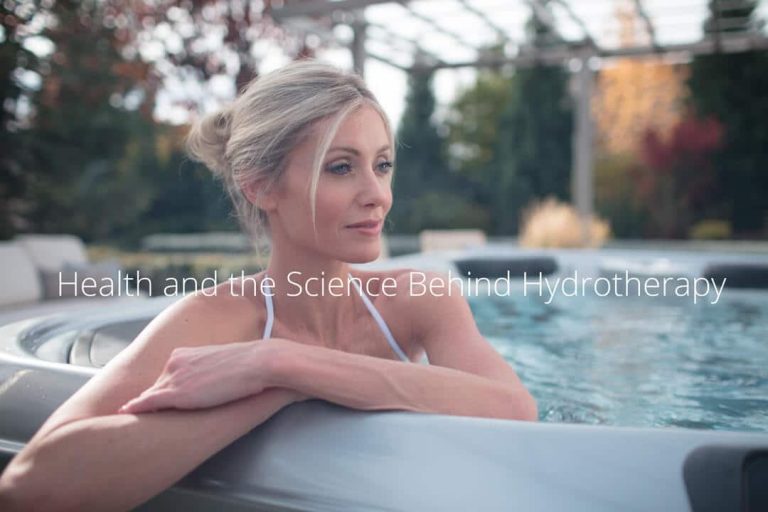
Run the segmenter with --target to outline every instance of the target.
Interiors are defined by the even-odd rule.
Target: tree
[[[647,235],[665,238],[685,238],[694,223],[712,217],[718,201],[714,172],[711,162],[711,155],[721,145],[723,129],[719,122],[712,118],[702,119],[689,115],[674,126],[669,137],[665,138],[653,129],[647,131],[642,146],[641,156],[644,166],[634,173],[634,182],[638,195],[646,206],[646,210],[651,221]]]
[[[435,110],[435,98],[432,88],[433,73],[416,69],[411,71],[408,81],[409,86],[405,109],[397,135],[397,162],[393,185],[394,202],[389,217],[395,231],[402,233],[417,233],[423,229],[456,227],[461,224],[464,216],[473,214],[460,196],[450,192],[456,189],[454,178],[448,170],[445,159],[443,141],[432,118]],[[451,208],[446,209],[445,204],[451,204]]]
[[[761,51],[750,51],[734,54],[699,55],[693,59],[688,85],[691,92],[691,105],[700,116],[713,116],[723,124],[724,138],[722,148],[714,157],[717,180],[724,193],[724,208],[730,212],[730,219],[734,232],[744,235],[765,233],[768,204],[765,198],[768,191],[768,97],[768,53]],[[704,24],[705,33],[715,37],[722,33],[754,31],[761,27],[755,17],[756,1],[724,2],[713,0],[709,2],[710,16]]]
[[[137,170],[152,166],[153,126],[151,115],[156,85],[151,78],[151,67],[137,59],[125,60],[120,53],[121,45],[105,21],[110,12],[108,4],[59,0],[50,9],[55,20],[41,33],[53,43],[55,49],[43,74],[43,85],[34,97],[35,112],[25,136],[30,153],[26,199],[28,203],[27,218],[33,230],[43,232],[71,232],[88,240],[109,235],[111,230],[130,224],[147,204],[148,180]]]
[[[499,70],[479,70],[474,84],[460,93],[451,105],[447,121],[449,149],[452,166],[459,175],[466,179],[469,185],[466,191],[469,197],[489,206],[495,186],[495,180],[499,178],[497,151],[498,132],[502,114],[506,109],[512,90],[510,74]]]
[[[433,73],[429,72],[412,71],[409,80],[409,89],[406,99],[406,105],[397,135],[399,145],[397,154],[398,170],[395,181],[396,192],[413,197],[420,189],[436,184],[445,167],[442,151],[442,140],[432,119],[435,107],[435,99],[432,90]]]
[[[688,75],[688,65],[673,64],[658,56],[647,58],[618,58],[600,70],[596,92],[593,98],[593,112],[600,149],[608,153],[605,158],[612,159],[620,154],[631,156],[637,155],[645,132],[650,128],[666,137],[685,113],[685,99],[688,93],[685,82]],[[615,20],[619,27],[620,47],[628,47],[651,44],[649,37],[636,4],[627,2],[618,5],[615,11]]]
[[[135,0],[128,2],[108,0],[112,4],[117,38],[123,43],[125,56],[141,55],[144,60],[151,63],[160,80],[174,88],[174,92],[163,97],[177,110],[192,112],[209,110],[222,100],[221,85],[230,81],[233,86],[224,95],[229,95],[240,90],[258,75],[258,67],[264,54],[275,43],[297,58],[311,56],[316,49],[305,36],[293,36],[276,25],[270,18],[272,0],[235,2],[220,0]]]
[[[29,34],[25,29],[38,12],[37,2],[28,2],[0,2],[0,27],[2,27],[2,39],[0,43],[0,239],[11,238],[16,231],[23,227],[24,203],[19,199],[26,193],[26,181],[24,171],[26,165],[22,134],[24,122],[22,109],[24,105],[28,105],[32,90],[28,83],[19,77],[26,76],[39,77],[39,58],[25,46],[25,41]]]
[[[227,98],[217,98],[205,91],[205,82],[232,80],[234,91],[255,77],[259,56],[256,46],[266,38],[280,42],[296,55],[310,55],[312,50],[303,39],[293,39],[268,21],[269,1],[240,3],[217,0],[132,0],[126,3],[113,0],[28,0],[0,4],[4,40],[0,41],[0,92],[3,106],[0,130],[0,237],[7,238],[21,231],[70,232],[89,239],[120,236],[134,239],[143,233],[143,225],[187,230],[199,220],[201,227],[230,225],[221,207],[219,184],[186,164],[181,147],[174,146],[172,158],[165,158],[158,151],[158,144],[172,129],[155,122],[158,91],[165,85],[165,91],[196,90],[203,93],[172,96],[166,105],[186,112],[209,109]],[[52,52],[38,55],[27,50],[23,39],[31,37],[49,44]],[[208,211],[190,198],[213,196],[216,207]],[[36,88],[25,87],[30,70],[34,70],[41,84]],[[185,201],[172,194],[186,187]],[[173,87],[179,83],[195,83],[197,87]],[[189,169],[189,183],[178,173]],[[148,211],[158,217],[147,218]]]
[[[394,204],[390,217],[397,232],[406,233],[417,233],[425,229],[475,228],[486,229],[488,225],[488,211],[473,200],[471,183],[447,164],[445,141],[433,120],[435,100],[432,90],[433,73],[414,70],[409,78],[409,90],[406,100],[406,106],[397,136],[399,145],[394,183]]]
[[[135,242],[145,235],[161,232],[192,233],[209,230],[228,231],[238,231],[238,224],[234,218],[229,216],[231,209],[230,200],[219,182],[212,179],[211,172],[204,165],[190,160],[185,154],[184,143],[187,127],[159,126],[155,139],[158,164],[154,172],[154,194],[151,203],[126,234],[126,238]]]
[[[568,87],[569,73],[561,66],[535,65],[529,68],[518,68],[512,78],[509,100],[499,122],[497,147],[496,151],[498,163],[492,204],[495,232],[502,234],[516,233],[522,209],[532,200],[552,196],[564,200],[569,199],[571,166],[572,108]],[[558,43],[560,39],[550,26],[543,22],[537,10],[527,24],[530,46],[543,47]]]

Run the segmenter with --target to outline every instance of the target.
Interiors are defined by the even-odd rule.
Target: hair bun
[[[218,177],[226,177],[229,171],[229,166],[226,156],[226,150],[231,132],[232,109],[225,108],[217,112],[205,116],[194,124],[187,138],[187,150],[192,158],[203,163],[213,171]]]

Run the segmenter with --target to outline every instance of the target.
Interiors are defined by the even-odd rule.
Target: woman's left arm
[[[431,365],[410,364],[284,340],[277,340],[281,348],[273,367],[274,385],[295,390],[303,394],[361,410],[405,410],[430,413],[536,421],[538,416],[536,402],[521,382],[513,369],[479,332],[468,304],[457,287],[449,288],[447,282],[442,294],[426,294],[407,297],[408,314],[413,318],[412,335],[425,347]],[[429,274],[428,279],[444,279],[440,274]]]

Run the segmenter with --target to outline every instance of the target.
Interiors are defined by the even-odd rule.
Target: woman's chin
[[[349,251],[340,258],[341,259],[349,263],[368,263],[376,260],[379,256],[381,252],[380,246],[378,244],[374,247],[369,248],[371,249]]]

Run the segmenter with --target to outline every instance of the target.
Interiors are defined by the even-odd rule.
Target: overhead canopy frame
[[[749,0],[717,0],[711,23],[717,30],[707,35],[701,29],[709,15],[708,0],[626,0],[616,3],[574,0],[337,0],[272,0],[270,16],[288,30],[318,36],[325,45],[350,48],[355,70],[363,76],[366,59],[374,59],[407,72],[465,68],[567,64],[574,73],[575,93],[572,186],[573,199],[584,220],[584,241],[589,242],[586,226],[593,214],[593,132],[590,107],[594,78],[595,58],[643,58],[668,54],[678,54],[687,57],[698,54],[729,53],[768,49],[768,36],[763,23],[756,18],[768,14],[768,6],[759,3],[755,19],[721,18],[720,13],[745,5]],[[604,30],[606,14],[617,7],[631,10],[638,22],[636,32],[629,37],[618,30]],[[558,36],[556,40],[541,46],[533,46],[527,42],[525,22],[532,16]],[[352,39],[341,37],[336,29],[341,24],[352,28]],[[430,37],[439,37],[443,43],[430,43]],[[419,29],[409,31],[404,28],[415,23]],[[375,42],[378,50],[368,48],[368,41]],[[603,8],[602,18],[597,13],[596,6]],[[743,29],[738,32],[729,32],[736,27]],[[493,46],[502,51],[488,51]]]

